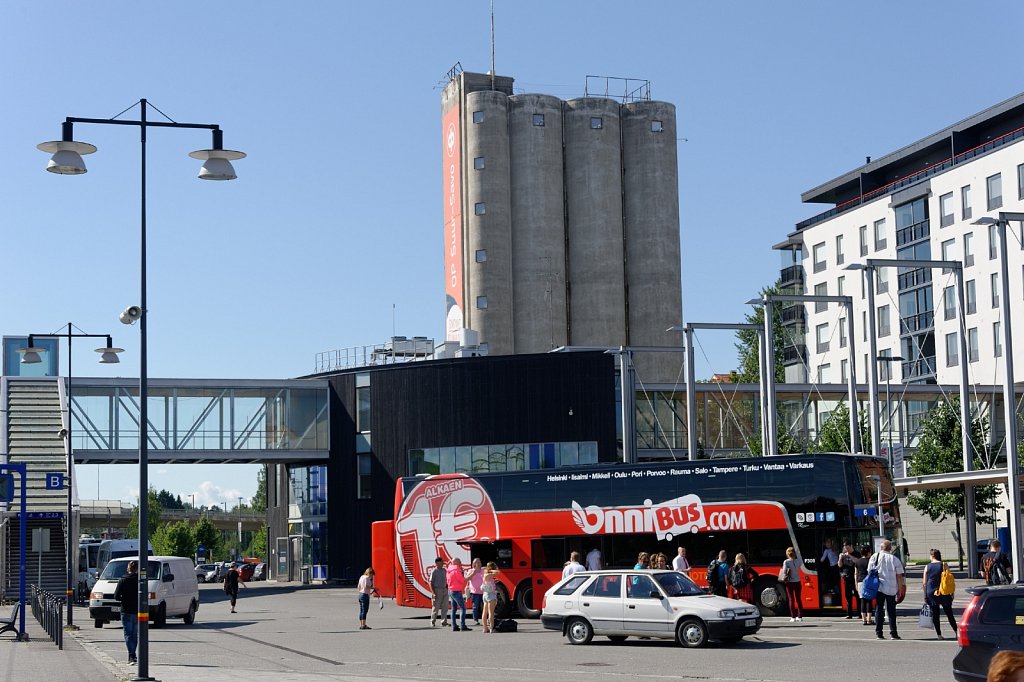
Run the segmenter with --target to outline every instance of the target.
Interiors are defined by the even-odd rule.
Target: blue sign
[[[835,520],[835,513],[831,511],[825,513],[825,520],[828,522],[834,522]]]
[[[199,544],[197,547],[196,555],[205,555],[206,551],[205,545]]]
[[[825,521],[825,512],[817,512],[816,519],[819,523]]]
[[[877,509],[874,507],[864,507],[856,510],[855,516],[864,517],[873,517],[877,516]]]
[[[14,475],[9,473],[0,474],[0,502],[12,502],[14,498]]]
[[[27,519],[61,519],[65,516],[63,512],[29,512],[25,515]]]
[[[64,475],[59,472],[48,472],[45,474],[46,478],[46,490],[62,490],[64,487]]]

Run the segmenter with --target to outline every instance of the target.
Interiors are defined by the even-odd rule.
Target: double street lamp
[[[139,435],[139,546],[138,663],[137,680],[153,679],[148,676],[148,592],[147,561],[149,541],[148,513],[148,404],[147,333],[147,282],[146,219],[147,215],[146,154],[147,130],[153,128],[207,129],[212,132],[212,147],[191,152],[188,156],[204,161],[198,177],[205,180],[231,180],[237,177],[230,161],[245,158],[245,153],[223,149],[223,133],[218,125],[175,122],[154,107],[167,121],[150,121],[147,117],[150,105],[145,98],[138,102],[140,116],[138,120],[128,120],[115,117],[106,119],[67,117],[62,125],[61,140],[40,143],[37,148],[52,155],[47,167],[48,172],[65,175],[80,175],[87,171],[82,156],[96,152],[95,145],[74,140],[73,127],[75,123],[130,126],[139,128],[141,152],[140,227],[140,304],[131,306],[121,313],[120,320],[126,324],[140,323]]]
[[[73,609],[75,580],[76,576],[73,570],[74,560],[74,549],[77,538],[73,536],[74,526],[73,522],[74,452],[72,439],[73,417],[72,368],[72,339],[77,338],[106,338],[106,346],[95,349],[101,356],[99,362],[103,364],[113,364],[119,362],[118,354],[124,349],[112,347],[111,335],[88,334],[81,331],[75,332],[75,326],[69,321],[66,326],[66,331],[47,334],[29,334],[27,347],[18,349],[22,364],[36,364],[42,362],[40,354],[46,350],[35,346],[35,340],[41,338],[54,339],[67,338],[68,346],[67,400],[67,425],[60,429],[59,434],[66,442],[67,470],[66,482],[67,488],[66,535],[66,572],[67,626],[73,626]]]

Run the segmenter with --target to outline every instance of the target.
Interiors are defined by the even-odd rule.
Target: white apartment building
[[[774,247],[783,253],[782,286],[809,294],[848,295],[854,297],[855,375],[858,383],[866,383],[868,356],[868,314],[875,315],[878,355],[903,358],[892,362],[878,361],[879,382],[960,384],[960,363],[966,361],[971,384],[1002,384],[1004,375],[1003,358],[1000,267],[996,227],[974,224],[980,217],[998,217],[999,211],[1024,212],[1024,93],[884,156],[802,194],[803,202],[833,204],[829,210],[799,223],[786,241]],[[786,314],[791,344],[786,353],[787,381],[845,382],[849,371],[845,316],[841,305],[812,304]],[[862,272],[845,268],[872,259],[958,260],[964,264],[966,316],[959,313],[953,271],[880,267],[876,273],[875,311],[868,311]],[[1024,361],[1024,241],[1021,223],[1011,223],[1007,235],[1012,330],[1016,332],[1013,358],[1018,368]],[[958,336],[966,332],[969,358],[960,357]]]

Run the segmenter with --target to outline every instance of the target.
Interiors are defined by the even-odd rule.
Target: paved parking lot
[[[550,680],[557,676],[593,680],[655,679],[817,682],[840,672],[863,677],[883,672],[896,677],[933,680],[951,679],[950,662],[957,649],[955,640],[937,641],[932,631],[917,628],[913,596],[899,621],[903,641],[877,641],[872,628],[838,617],[809,617],[801,625],[770,617],[757,636],[732,647],[712,645],[702,650],[686,650],[666,641],[633,641],[616,644],[600,637],[586,647],[569,646],[557,633],[543,630],[538,621],[520,620],[520,632],[484,634],[477,628],[465,633],[431,627],[425,610],[401,608],[386,600],[382,611],[374,601],[368,621],[373,630],[358,631],[356,597],[353,588],[314,586],[302,587],[261,583],[242,591],[237,614],[232,614],[217,585],[201,586],[202,606],[193,627],[171,620],[167,628],[150,631],[151,675],[166,682],[247,678],[289,681],[386,679],[423,681]],[[77,641],[115,673],[127,678],[135,671],[127,665],[120,626],[95,629],[79,611]],[[956,606],[958,614],[967,601],[961,590]]]

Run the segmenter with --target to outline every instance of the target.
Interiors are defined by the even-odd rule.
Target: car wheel
[[[624,635],[611,635],[607,637],[611,641],[617,643],[621,643],[627,640],[628,636]]]
[[[205,576],[197,576],[197,579],[199,583],[205,583],[206,581]]]
[[[517,586],[515,599],[516,603],[516,609],[523,618],[538,619],[541,614],[541,610],[532,607],[534,590],[530,580],[525,580]]]
[[[573,618],[567,623],[565,633],[567,638],[572,645],[582,645],[587,644],[592,640],[593,634],[593,630],[590,624],[585,619],[579,618]]]
[[[504,584],[497,582],[496,587],[496,596],[495,617],[499,619],[505,619],[510,617],[512,610],[512,602],[508,591]]]
[[[194,623],[196,612],[196,605],[195,601],[191,601],[188,612],[183,616],[183,621],[186,625],[190,625]]]
[[[704,646],[707,642],[708,637],[706,625],[698,619],[690,618],[681,622],[677,628],[676,633],[676,639],[680,645],[690,648],[698,648]]]
[[[166,624],[166,605],[162,602],[158,607],[154,615],[153,622],[153,628],[163,628]]]
[[[97,619],[95,620],[94,621],[94,627],[97,628],[103,628],[104,624],[105,624],[103,620]]]
[[[759,580],[755,583],[754,588],[755,603],[763,615],[776,616],[783,616],[787,614],[787,607],[784,593],[779,584],[773,579]]]

